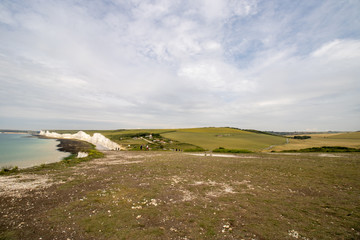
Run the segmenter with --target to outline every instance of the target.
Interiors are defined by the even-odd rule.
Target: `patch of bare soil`
[[[38,190],[47,188],[51,186],[56,183],[49,177],[45,175],[25,174],[21,174],[13,176],[4,176],[0,177],[0,196],[20,198],[26,196],[31,192]]]
[[[216,157],[233,158],[243,158],[241,159],[248,158],[258,158],[258,157],[246,155],[241,155],[229,154],[225,154],[209,153],[186,153],[187,155],[198,156],[212,157]]]
[[[238,182],[231,181],[226,183],[213,181],[208,179],[207,181],[189,181],[185,179],[178,176],[172,176],[170,180],[172,181],[172,186],[176,187],[180,191],[182,195],[181,201],[191,201],[197,198],[201,198],[205,199],[210,197],[213,198],[217,198],[227,194],[233,194],[237,193],[231,185],[242,185],[246,187],[242,192],[254,190],[254,187],[250,183],[250,181],[246,181]],[[207,192],[206,192],[204,196],[201,196],[194,192],[187,189],[189,187],[202,187],[205,186],[209,186],[213,189]],[[172,202],[176,203],[177,201]],[[200,191],[195,191],[198,192]]]
[[[324,153],[318,155],[321,157],[341,157],[339,155]]]
[[[104,153],[106,154],[106,158],[97,159],[91,162],[90,165],[102,165],[100,166],[113,165],[131,164],[135,164],[143,162],[143,160],[146,156],[143,154],[129,154],[129,152],[108,151],[107,151]]]

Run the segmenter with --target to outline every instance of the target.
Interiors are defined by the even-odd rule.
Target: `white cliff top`
[[[44,131],[40,131],[40,135],[48,137],[56,138],[71,139],[75,139],[85,141],[93,144],[100,148],[100,149],[119,150],[123,149],[120,145],[112,141],[101,134],[99,133],[94,133],[92,137],[88,134],[82,131],[80,131],[74,134],[61,134],[54,132]]]

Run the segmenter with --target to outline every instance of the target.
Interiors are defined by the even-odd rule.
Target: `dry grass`
[[[293,139],[289,139],[289,144],[276,146],[266,151],[275,151],[292,150],[296,150],[314,147],[331,146],[338,146],[354,148],[360,148],[360,132],[351,132],[353,133],[321,134],[310,134],[311,138],[303,140]]]
[[[45,170],[40,173],[49,179],[58,180],[60,184],[28,190],[22,198],[14,198],[10,196],[0,196],[0,233],[0,239],[177,239],[358,239],[360,235],[360,207],[359,203],[360,187],[360,154],[260,154],[244,155],[232,155],[232,157],[190,155],[181,153],[155,152],[109,152],[105,158],[82,163],[74,167],[60,170]]]

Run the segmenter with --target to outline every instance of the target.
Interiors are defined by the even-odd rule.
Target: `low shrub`
[[[19,170],[17,166],[14,167],[10,166],[5,166],[7,167],[2,167],[0,171],[0,175],[7,175],[13,173],[20,171]]]
[[[218,148],[213,150],[212,152],[219,153],[251,153],[253,152],[245,149],[228,149],[221,147]]]
[[[315,147],[303,149],[295,150],[285,150],[281,152],[360,152],[360,149],[344,147],[336,146],[324,146],[322,147]]]
[[[307,136],[303,135],[305,136],[294,136],[293,139],[297,139],[301,140],[310,139],[311,137],[312,136]]]
[[[205,149],[199,147],[195,148],[185,149],[184,152],[202,152],[207,151]]]

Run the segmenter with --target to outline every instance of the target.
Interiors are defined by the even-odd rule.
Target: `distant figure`
[[[146,146],[146,150],[149,150],[149,146],[147,144]]]
[[[141,144],[140,149],[141,151],[143,147],[143,146]]]

